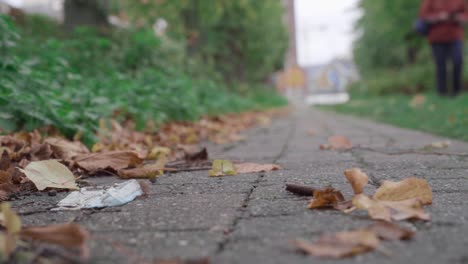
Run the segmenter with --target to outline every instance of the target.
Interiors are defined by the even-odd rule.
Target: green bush
[[[72,34],[63,34],[54,23],[42,18],[31,18],[24,27],[18,28],[6,17],[0,17],[0,53],[2,57],[0,64],[0,127],[6,130],[31,129],[47,125],[54,125],[69,137],[79,131],[84,132],[87,141],[91,143],[99,118],[133,118],[139,128],[144,128],[148,120],[160,123],[169,120],[195,120],[205,114],[214,114],[266,107],[285,103],[280,99],[268,99],[257,97],[245,98],[233,93],[223,84],[205,73],[197,75],[190,75],[198,68],[203,68],[199,62],[187,58],[183,45],[178,45],[167,38],[158,38],[150,31],[141,30],[100,32],[87,28],[81,28]],[[47,32],[30,30],[35,26],[28,24],[32,21],[45,23]],[[274,98],[278,97],[259,88],[258,93]]]

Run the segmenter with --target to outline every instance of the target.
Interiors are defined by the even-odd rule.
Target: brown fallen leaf
[[[341,202],[345,201],[344,197],[341,192],[336,190],[332,188],[326,188],[328,189],[320,190],[315,190],[313,194],[313,198],[310,202],[308,206],[309,209],[330,208],[334,207],[337,204]]]
[[[382,221],[380,221],[368,227],[367,230],[369,230],[375,232],[380,239],[387,240],[408,240],[414,237],[415,233],[413,231],[405,229],[401,227],[394,223]]]
[[[358,194],[353,199],[353,204],[359,209],[363,210],[367,210],[369,215],[373,219],[378,220],[382,220],[390,222],[393,221],[399,221],[413,219],[428,221],[430,220],[430,215],[425,212],[422,208],[422,204],[420,200],[416,199],[411,199],[400,201],[383,201],[375,200],[363,194]]]
[[[421,94],[416,94],[412,99],[409,104],[410,107],[414,108],[418,108],[425,104],[426,100],[426,96]]]
[[[347,138],[343,136],[332,136],[328,138],[328,142],[332,149],[337,150],[344,150],[351,149],[353,146],[350,140]]]
[[[167,162],[167,158],[164,157],[159,159],[156,163],[150,164],[146,164],[140,167],[135,168],[131,169],[127,169],[119,170],[117,175],[121,178],[126,179],[134,178],[132,179],[153,179],[160,175],[164,174],[165,165]]]
[[[36,161],[53,159],[53,156],[54,152],[49,144],[39,144],[41,145],[37,145],[31,148],[30,154],[31,158],[31,161]]]
[[[358,168],[354,168],[345,171],[344,174],[346,178],[352,187],[355,194],[360,194],[364,191],[364,186],[368,183],[369,177],[363,172]]]
[[[82,155],[90,153],[89,149],[83,144],[80,142],[74,141],[74,142],[66,140],[67,139],[57,138],[48,138],[44,140],[44,142],[50,145],[55,155],[58,159],[67,160],[71,160],[76,157]]]
[[[79,156],[75,158],[75,161],[78,166],[86,171],[91,173],[95,173],[101,171],[109,170],[118,171],[124,169],[135,167],[143,163],[143,160],[139,158],[135,152],[127,151],[110,151],[112,152],[94,153]]]
[[[427,181],[423,179],[419,179],[415,177],[411,177],[399,182],[384,181],[380,187],[376,191],[372,199],[378,200],[389,201],[400,201],[415,198],[419,199],[423,205],[428,205],[432,204],[432,190]]]
[[[239,174],[248,173],[255,173],[272,171],[281,169],[282,168],[278,165],[272,164],[265,164],[247,163],[239,163],[241,164],[236,164],[234,165],[235,169]]]
[[[47,188],[53,188],[75,190],[79,189],[76,183],[76,179],[72,173],[67,167],[60,163],[55,160],[47,160],[43,161],[37,161],[29,163],[24,169],[18,169],[25,174],[27,178],[33,182],[39,191],[41,191]]]
[[[191,162],[204,161],[208,160],[208,153],[206,148],[203,148],[202,150],[195,152],[185,152],[185,157],[184,157],[187,162]]]
[[[90,237],[90,233],[80,226],[76,224],[70,223],[65,224],[61,224],[38,227],[24,227],[19,233],[20,237],[24,239],[29,239],[33,240],[57,245],[70,249],[76,249],[80,250],[82,258],[89,258],[89,250],[86,244]]]
[[[347,200],[349,201],[345,201],[339,202],[334,205],[333,206],[334,209],[348,213],[354,210],[355,209],[355,205],[354,207],[352,200]]]
[[[358,230],[354,231],[341,232],[334,234],[327,234],[322,236],[316,241],[312,243],[306,242],[308,241],[298,240],[292,241],[292,244],[301,250],[310,255],[325,258],[345,258],[360,254],[379,248],[380,244],[380,240],[374,232],[366,230]]]

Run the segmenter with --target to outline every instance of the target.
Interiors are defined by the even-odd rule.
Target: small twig
[[[291,184],[286,184],[286,190],[297,195],[302,196],[313,196],[314,193],[316,189],[312,187],[303,185]]]

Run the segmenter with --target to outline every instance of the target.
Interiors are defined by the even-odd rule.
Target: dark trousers
[[[447,62],[449,58],[452,63],[453,75],[453,86],[452,95],[456,95],[461,92],[462,86],[462,79],[463,57],[463,41],[453,41],[455,42],[443,43],[433,43],[432,48],[434,59],[436,64],[437,80],[437,87],[439,95],[450,95],[449,91],[447,88]]]

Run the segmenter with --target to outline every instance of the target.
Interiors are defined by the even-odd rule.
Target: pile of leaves
[[[302,195],[314,196],[307,207],[311,209],[329,209],[341,211],[348,214],[358,210],[366,210],[370,218],[380,221],[369,227],[357,230],[341,232],[334,234],[326,234],[313,243],[301,240],[296,240],[291,243],[301,250],[311,255],[320,257],[333,258],[349,257],[376,249],[384,253],[388,253],[381,244],[380,240],[406,240],[414,236],[414,232],[398,226],[395,222],[406,220],[415,220],[430,221],[430,215],[424,211],[423,206],[432,204],[432,191],[426,180],[413,177],[408,178],[399,182],[384,181],[372,196],[364,195],[364,189],[370,179],[360,168],[352,168],[344,172],[344,176],[351,186],[355,196],[347,200],[341,192],[332,188],[319,189],[306,186],[288,185],[286,190]]]
[[[203,140],[210,140],[219,144],[238,141],[243,139],[241,132],[254,125],[268,125],[271,117],[284,114],[285,110],[273,110],[265,112],[248,112],[236,115],[232,114],[204,118],[198,122],[179,122],[169,123],[161,127],[157,133],[148,133],[136,131],[132,120],[121,124],[114,120],[108,122],[102,121],[97,137],[101,140],[90,148],[77,140],[72,141],[68,140],[52,129],[36,130],[32,132],[19,132],[0,137],[0,200],[7,200],[12,194],[55,188],[72,190],[77,188],[75,178],[96,175],[114,175],[120,178],[127,179],[131,178],[152,179],[164,173],[185,170],[209,170],[211,166],[206,149],[199,149],[198,144]]]

